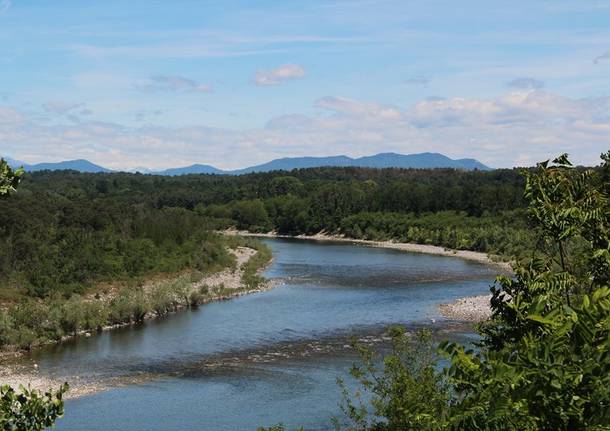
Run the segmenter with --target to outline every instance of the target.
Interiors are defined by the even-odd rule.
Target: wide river
[[[402,252],[346,243],[313,242],[298,240],[265,240],[273,250],[274,260],[265,275],[277,280],[277,287],[271,290],[205,306],[133,327],[112,331],[37,351],[32,359],[38,363],[42,373],[71,380],[113,382],[112,389],[66,401],[66,415],[57,424],[57,430],[93,431],[128,430],[250,430],[282,422],[290,429],[298,424],[308,430],[332,430],[330,416],[339,415],[340,391],[336,384],[337,377],[345,376],[350,365],[356,358],[347,341],[352,335],[366,342],[379,342],[383,329],[392,324],[412,326],[430,325],[435,328],[447,327],[449,323],[438,314],[437,305],[460,297],[486,293],[497,271],[484,265],[455,258]]]

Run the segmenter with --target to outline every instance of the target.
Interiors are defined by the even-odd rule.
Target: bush
[[[401,327],[395,327],[389,330],[392,341],[392,352],[382,360],[371,350],[356,343],[354,345],[361,357],[362,364],[353,366],[349,373],[360,383],[360,387],[352,397],[343,382],[339,380],[343,393],[343,401],[341,408],[349,423],[348,429],[384,431],[417,430],[428,431],[444,429],[448,422],[450,390],[445,378],[437,372],[436,350],[429,331],[423,329],[416,334],[407,334]],[[337,429],[342,427],[341,421],[335,417],[334,422]]]
[[[0,427],[4,430],[35,431],[40,431],[52,426],[58,418],[63,417],[64,411],[63,396],[68,389],[67,383],[54,392],[49,391],[44,394],[37,390],[21,387],[20,392],[15,391],[7,385],[0,387]]]

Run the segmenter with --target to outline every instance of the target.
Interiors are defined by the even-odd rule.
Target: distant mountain
[[[277,170],[282,170],[289,171],[295,169],[300,169],[327,166],[339,167],[352,166],[354,160],[349,157],[342,155],[338,156],[322,157],[304,157],[284,158],[276,159],[266,163],[230,172],[232,174],[238,175],[256,172],[267,172]]]
[[[30,167],[27,164],[18,160],[13,159],[9,157],[2,157],[8,164],[10,166],[14,169],[18,168],[23,167],[27,170],[27,167]]]
[[[83,159],[76,160],[72,160],[53,163],[41,163],[27,166],[25,170],[29,171],[54,170],[72,170],[89,173],[106,172],[110,172],[112,171]]]
[[[382,153],[375,155],[358,158],[353,160],[352,166],[378,168],[387,168],[391,167],[400,168],[450,168],[470,170],[478,169],[479,170],[490,170],[489,167],[474,159],[459,159],[455,160],[439,153],[427,153],[404,155],[393,153]]]
[[[159,175],[175,176],[189,174],[229,174],[232,172],[226,172],[209,165],[194,164],[194,165],[189,166],[181,168],[174,168],[168,169],[163,171],[153,172],[154,174]]]
[[[474,159],[452,159],[439,153],[427,153],[405,155],[393,153],[382,153],[371,156],[352,158],[344,155],[325,157],[300,157],[276,159],[266,163],[246,168],[229,171],[222,170],[209,165],[196,164],[185,167],[168,169],[161,171],[152,171],[145,168],[139,168],[138,172],[159,175],[175,176],[190,174],[214,174],[239,175],[256,172],[267,172],[277,170],[289,171],[295,169],[299,169],[319,167],[357,167],[380,168],[450,168],[466,170],[490,170],[491,168]],[[30,165],[5,157],[9,164],[14,167],[24,166],[27,171],[58,170],[70,169],[82,172],[113,172],[108,169],[94,164],[86,160],[73,160],[54,163],[43,163]]]
[[[24,167],[25,170],[29,172],[47,170],[75,170],[75,171],[92,173],[101,172],[112,172],[112,171],[83,159],[73,160],[51,163],[28,164],[18,160],[3,156],[10,166],[14,168]]]
[[[266,163],[232,171],[223,171],[208,165],[195,165],[187,167],[167,170],[155,173],[162,175],[178,175],[204,173],[238,175],[256,172],[267,172],[277,170],[289,171],[295,169],[299,169],[319,167],[343,167],[396,168],[450,168],[468,170],[490,170],[491,168],[474,159],[459,159],[455,160],[438,153],[425,153],[406,155],[391,153],[381,153],[376,155],[363,157],[354,159],[344,155],[325,157],[297,157],[276,159]]]

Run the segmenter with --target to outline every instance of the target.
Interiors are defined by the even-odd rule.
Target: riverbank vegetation
[[[361,384],[354,396],[344,389],[344,420],[336,420],[337,427],[353,430],[444,430],[448,429],[515,430],[608,430],[610,422],[610,153],[603,156],[604,164],[600,171],[578,171],[572,168],[566,156],[540,164],[536,170],[526,174],[525,195],[537,245],[530,260],[517,265],[514,278],[502,276],[492,288],[492,318],[479,327],[480,340],[475,351],[455,343],[442,343],[440,349],[450,363],[441,373],[425,333],[414,339],[403,331],[392,330],[394,350],[382,359],[369,349],[361,348],[362,364],[354,366],[350,374]]]
[[[239,287],[228,288],[221,284],[212,286],[205,283],[204,273],[190,270],[178,276],[172,276],[167,279],[139,285],[126,285],[105,293],[85,296],[74,294],[67,299],[57,296],[49,297],[44,300],[30,299],[23,300],[0,311],[0,347],[7,348],[28,349],[41,344],[59,341],[66,337],[98,331],[108,327],[138,323],[149,317],[160,317],[184,308],[193,307],[215,300],[229,298],[250,291],[258,289],[265,280],[257,272],[270,262],[270,249],[257,241],[242,241],[234,239],[226,247],[243,247],[245,242],[257,252],[239,268],[230,267],[224,271],[234,272],[242,277]]]

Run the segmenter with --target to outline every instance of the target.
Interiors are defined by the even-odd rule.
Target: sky
[[[184,0],[0,0],[0,154],[30,163],[83,158],[112,169],[165,168],[201,163],[227,169],[249,166],[279,157],[345,155],[354,157],[384,152],[439,152],[453,158],[475,158],[494,168],[529,165],[568,152],[575,163],[597,165],[600,153],[610,150],[610,0],[487,1],[423,0],[194,1]]]

